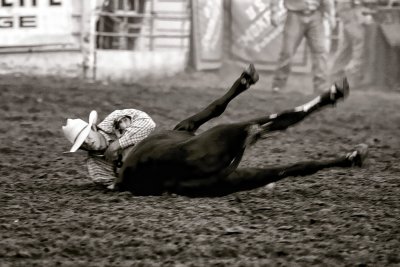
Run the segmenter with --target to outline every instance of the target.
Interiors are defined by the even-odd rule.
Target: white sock
[[[315,98],[309,102],[303,105],[299,106],[294,109],[296,111],[302,111],[306,112],[311,108],[320,103],[321,97],[319,96]]]

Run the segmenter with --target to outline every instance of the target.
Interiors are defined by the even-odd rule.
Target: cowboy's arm
[[[122,110],[116,110],[111,113],[107,116],[105,118],[102,122],[98,124],[98,127],[102,129],[104,131],[108,133],[112,133],[113,131],[114,121],[119,118],[125,116],[130,116],[131,118],[135,118],[141,116],[143,115],[141,114],[147,114],[142,111],[134,109],[124,109]]]
[[[132,119],[131,125],[128,127],[124,133],[118,140],[119,145],[121,149],[124,149],[131,146],[136,144],[146,138],[154,129],[156,125],[154,121],[146,114],[146,116],[141,116],[140,118]]]
[[[112,113],[99,125],[104,130],[111,132],[113,131],[113,127],[114,121],[122,116],[130,116],[132,121],[130,126],[126,128],[123,135],[118,139],[110,143],[104,154],[107,160],[111,161],[116,159],[120,151],[137,143],[145,138],[149,134],[154,130],[155,126],[154,122],[145,112],[133,109],[127,109],[123,110],[119,110]]]

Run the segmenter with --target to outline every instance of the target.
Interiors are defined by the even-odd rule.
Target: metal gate
[[[103,3],[102,9],[98,13],[98,20],[96,24],[96,49],[136,50],[172,49],[187,49],[189,45],[190,31],[190,15],[189,0],[108,0]]]

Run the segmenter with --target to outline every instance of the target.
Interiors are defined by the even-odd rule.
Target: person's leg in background
[[[356,86],[362,82],[362,68],[364,52],[364,47],[365,29],[359,18],[361,10],[359,7],[339,6],[338,9],[338,13],[342,26],[342,34],[338,35],[341,37],[340,44],[335,54],[333,55],[332,62],[329,72],[331,81],[339,78],[345,75],[348,76],[351,85]]]
[[[310,48],[312,62],[313,84],[314,88],[314,92],[322,92],[326,90],[327,86],[327,64],[328,52],[325,37],[325,31],[324,27],[323,18],[321,12],[314,12],[308,19],[308,25],[306,33],[306,37]]]
[[[338,47],[334,54],[332,55],[330,67],[328,71],[329,75],[329,79],[331,82],[337,79],[346,75],[345,72],[345,67],[349,63],[351,56],[352,51],[348,36],[346,30],[344,29],[345,25],[342,24],[343,29],[341,29],[341,33],[339,34],[339,38],[340,38]]]
[[[302,20],[302,15],[296,12],[288,11],[283,31],[282,42],[282,46],[279,59],[272,83],[272,91],[278,92],[286,86],[287,80],[291,70],[291,62],[294,55],[300,43],[304,36],[304,31],[305,29]]]
[[[362,66],[364,59],[364,47],[365,29],[360,20],[358,19],[357,12],[361,12],[358,7],[352,10],[353,15],[346,24],[345,28],[351,47],[352,51],[349,63],[346,66],[345,70],[347,76],[351,79],[354,86],[360,85],[362,82]]]

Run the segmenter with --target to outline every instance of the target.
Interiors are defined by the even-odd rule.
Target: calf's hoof
[[[259,79],[259,75],[256,69],[255,68],[254,64],[251,63],[243,72],[242,77],[243,75],[242,82],[243,84],[247,84],[247,88],[248,87],[251,85],[256,83]]]

